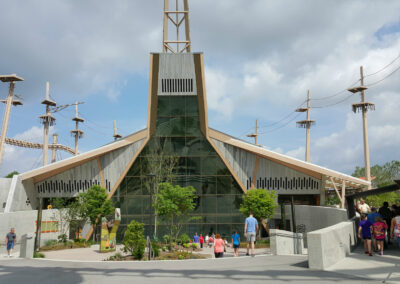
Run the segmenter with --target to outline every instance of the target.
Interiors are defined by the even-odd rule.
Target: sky
[[[192,52],[204,52],[209,122],[210,127],[251,142],[246,136],[254,130],[255,120],[259,120],[260,130],[259,143],[271,150],[304,160],[305,144],[305,129],[296,127],[296,121],[305,119],[305,114],[293,112],[305,102],[308,89],[311,95],[311,118],[317,122],[311,130],[311,163],[350,174],[356,167],[364,165],[361,113],[352,113],[351,104],[360,101],[360,95],[345,91],[348,87],[360,84],[360,65],[364,68],[366,86],[371,85],[366,92],[366,100],[376,104],[376,110],[368,113],[368,124],[371,165],[400,159],[400,121],[398,117],[400,102],[400,58],[400,1],[346,0],[296,0],[189,0]],[[37,117],[46,111],[40,103],[44,98],[46,81],[50,81],[50,96],[60,105],[83,102],[79,107],[79,115],[85,119],[82,129],[86,134],[79,142],[79,149],[82,153],[113,141],[113,121],[116,120],[120,134],[127,135],[146,127],[148,95],[149,53],[162,51],[163,0],[118,0],[110,1],[98,0],[66,1],[37,0],[33,1],[2,1],[0,13],[0,25],[7,28],[0,29],[0,74],[16,73],[26,80],[16,83],[15,93],[23,98],[24,106],[12,108],[7,137],[42,143],[44,131]],[[15,147],[6,145],[0,170],[0,177],[12,171],[24,172],[42,166],[42,151]],[[70,132],[73,128],[74,107],[55,113],[56,124],[49,132],[58,134],[60,143],[73,147],[74,142]],[[6,98],[8,91],[8,84],[0,83],[0,98]],[[69,154],[58,151],[57,159],[68,158]],[[2,117],[5,107],[1,103],[0,112]]]

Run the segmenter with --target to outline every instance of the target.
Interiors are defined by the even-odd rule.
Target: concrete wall
[[[355,223],[351,221],[346,221],[326,228],[311,232],[307,234],[308,244],[308,256],[309,268],[314,269],[323,270],[343,259],[349,254],[352,246],[356,244],[356,232]]]
[[[0,240],[3,244],[6,234],[10,231],[10,228],[15,228],[15,232],[17,236],[17,242],[19,245],[22,234],[35,233],[35,227],[36,229],[35,223],[37,216],[37,210],[32,210],[30,211],[23,211],[7,213],[0,213]]]
[[[303,244],[303,235],[300,233],[295,233],[283,230],[271,229],[270,232],[270,247],[272,255],[284,255],[303,254],[304,245]]]
[[[304,234],[304,244],[307,248],[307,238],[306,233],[327,227],[348,220],[347,216],[347,212],[345,209],[317,206],[299,205],[295,205],[296,231]],[[290,230],[293,231],[291,217],[291,208],[290,204],[285,206],[286,220],[290,220]],[[275,212],[274,219],[281,219],[281,209],[282,208],[278,207]],[[273,223],[271,227],[275,227]]]
[[[6,204],[10,187],[12,178],[0,178],[0,213],[4,211]]]

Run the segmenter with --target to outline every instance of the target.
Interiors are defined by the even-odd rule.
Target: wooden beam
[[[345,208],[345,197],[346,185],[344,179],[342,182],[342,193],[341,204],[341,208]]]
[[[256,158],[254,170],[252,183],[251,185],[251,189],[254,189],[255,185],[255,181],[257,176],[258,169],[259,157],[257,154]]]
[[[342,205],[343,203],[341,195],[340,195],[335,183],[336,182],[334,182],[332,177],[330,177],[330,180],[335,190],[337,195],[340,200],[341,204]],[[344,207],[340,207],[342,208]]]
[[[105,180],[104,177],[101,165],[101,162],[99,157],[97,157],[96,160],[97,160],[97,164],[100,178],[101,186],[104,188],[106,188]]]

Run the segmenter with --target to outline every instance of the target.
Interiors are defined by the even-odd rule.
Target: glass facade
[[[154,211],[151,204],[152,198],[149,182],[154,177],[150,177],[149,163],[160,149],[163,153],[167,153],[176,157],[177,161],[173,171],[173,183],[182,186],[194,186],[197,195],[196,208],[192,215],[201,218],[184,224],[182,232],[192,235],[196,232],[204,234],[213,233],[219,233],[223,236],[230,238],[232,231],[237,230],[241,235],[244,219],[239,208],[243,192],[223,162],[203,135],[200,130],[199,114],[197,96],[158,96],[157,122],[156,133],[141,152],[117,190],[112,199],[115,206],[121,208],[122,219],[117,240],[121,240],[126,227],[132,219],[145,223],[145,235],[153,235],[154,229]],[[167,226],[158,220],[157,236],[161,237],[167,233]]]

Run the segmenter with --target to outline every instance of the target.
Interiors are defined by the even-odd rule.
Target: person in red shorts
[[[372,226],[373,230],[373,235],[376,241],[378,249],[378,253],[379,255],[383,255],[384,246],[384,242],[386,233],[386,229],[388,228],[387,224],[384,222],[382,218],[378,217],[375,218],[375,222]]]

